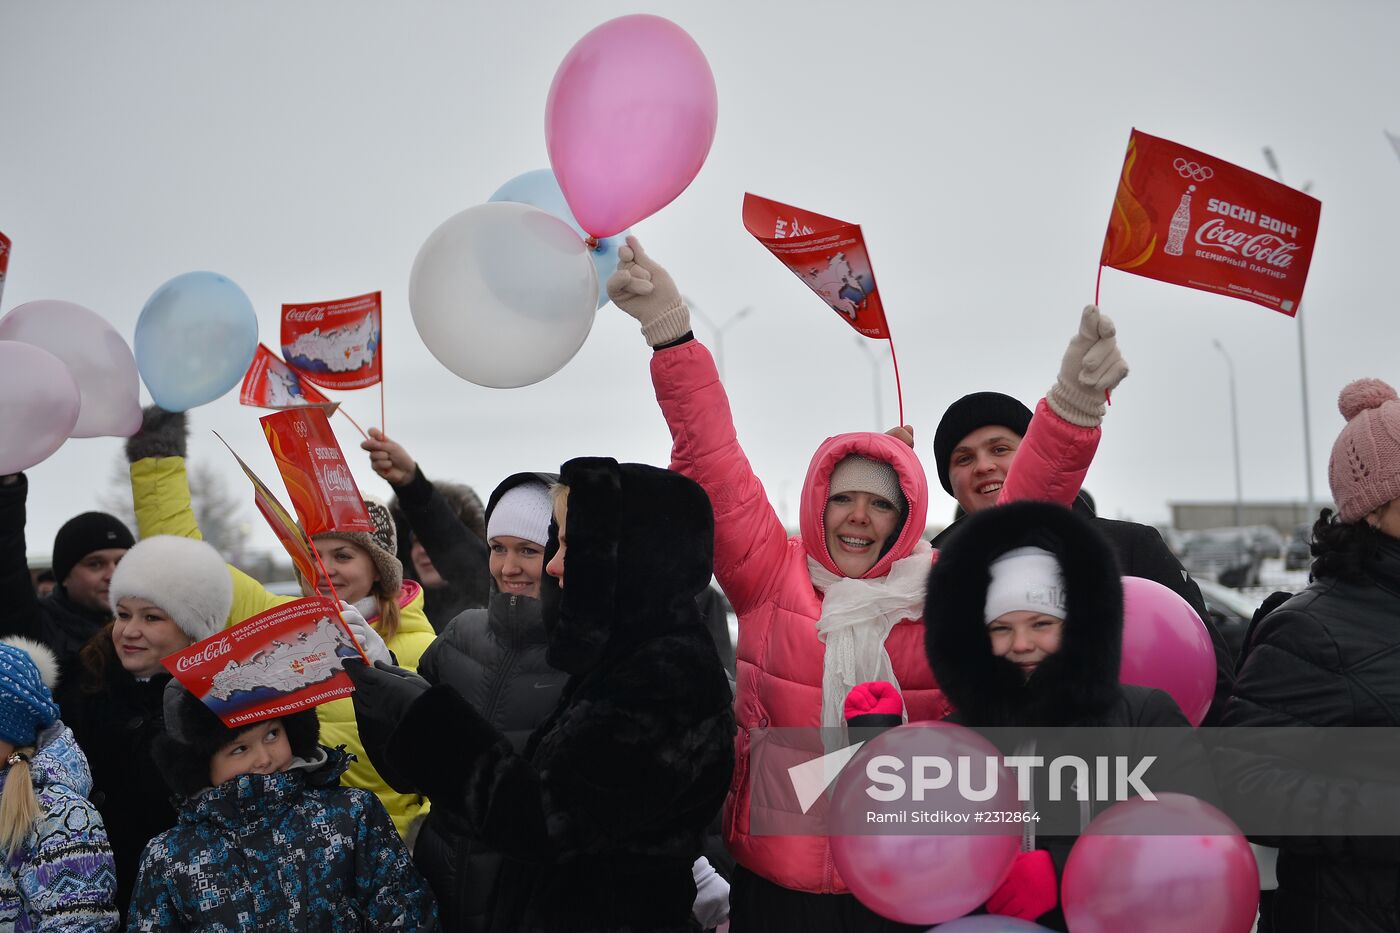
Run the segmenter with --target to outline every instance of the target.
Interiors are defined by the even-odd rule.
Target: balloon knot
[[[600,251],[600,245],[597,237],[590,235],[585,237],[584,242],[590,251]]]

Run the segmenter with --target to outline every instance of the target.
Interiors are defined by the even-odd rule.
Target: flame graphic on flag
[[[1135,138],[1130,140],[1105,240],[1101,264],[1120,269],[1130,269],[1145,263],[1154,254],[1156,243],[1153,219],[1142,205],[1133,189],[1130,176],[1137,157]]]

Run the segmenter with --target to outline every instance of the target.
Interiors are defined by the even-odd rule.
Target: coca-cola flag
[[[304,531],[280,503],[267,486],[215,431],[216,436],[224,443],[254,487],[255,505],[287,552],[297,570],[305,580],[317,582],[315,588],[318,592],[327,593],[333,590],[318,569],[318,563],[313,544]]]
[[[284,409],[309,405],[327,406],[328,415],[338,404],[329,400],[312,385],[301,378],[298,373],[266,347],[260,344],[242,383],[239,400],[245,406],[275,409]]]
[[[343,658],[365,658],[333,601],[320,596],[285,602],[161,660],[166,669],[231,728],[244,728],[262,720],[287,716],[354,693],[354,688],[342,666]]]
[[[381,376],[381,293],[373,293],[340,300],[307,304],[283,304],[281,316],[281,345],[284,359],[307,379],[321,387],[345,390],[362,388],[379,383]]]
[[[306,534],[311,537],[332,531],[373,533],[375,529],[350,470],[323,410],[316,407],[301,407],[281,411],[261,417],[260,421],[297,515]]]
[[[889,331],[868,255],[859,226],[746,193],[743,204],[743,221],[746,229],[829,306],[859,333],[870,338],[888,339]]]
[[[7,236],[0,232],[0,300],[2,300],[5,281],[6,277],[12,242]]]
[[[1130,139],[1103,248],[1101,264],[1147,277],[1251,301],[1292,316],[1298,311],[1315,242],[1321,206],[1318,200],[1275,181],[1206,154],[1133,129]]]

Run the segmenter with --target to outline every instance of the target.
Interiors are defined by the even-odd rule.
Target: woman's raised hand
[[[1063,357],[1058,378],[1047,394],[1047,402],[1055,413],[1068,422],[1085,427],[1097,427],[1105,415],[1108,394],[1122,382],[1129,370],[1118,348],[1114,323],[1094,305],[1087,305],[1082,313],[1078,332],[1071,340]]]
[[[669,273],[646,254],[635,237],[630,236],[618,252],[619,261],[617,269],[608,279],[607,286],[609,297],[618,307],[638,321],[644,336],[650,346],[654,347],[677,340],[690,331],[689,311]]]
[[[369,428],[369,438],[361,443],[360,448],[370,453],[371,468],[391,485],[396,486],[406,485],[413,480],[416,472],[416,464],[414,460],[402,446],[388,438],[383,432],[375,428]]]

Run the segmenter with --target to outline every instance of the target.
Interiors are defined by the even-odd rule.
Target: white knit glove
[[[729,917],[729,899],[730,885],[713,867],[703,855],[692,866],[697,892],[692,911],[693,915],[704,930],[713,930]]]
[[[1129,371],[1116,342],[1116,329],[1111,319],[1101,314],[1096,306],[1088,304],[1083,311],[1078,332],[1070,342],[1063,357],[1057,380],[1047,394],[1047,402],[1052,410],[1067,422],[1084,427],[1097,427],[1105,415],[1107,394],[1121,383]]]
[[[352,604],[341,601],[341,616],[372,665],[377,661],[381,661],[393,665],[395,660],[383,639]]]
[[[608,278],[607,286],[609,297],[618,307],[638,321],[645,339],[653,347],[677,340],[691,330],[689,312],[673,280],[667,271],[645,254],[636,238],[629,236],[625,244],[618,249],[618,269]]]

